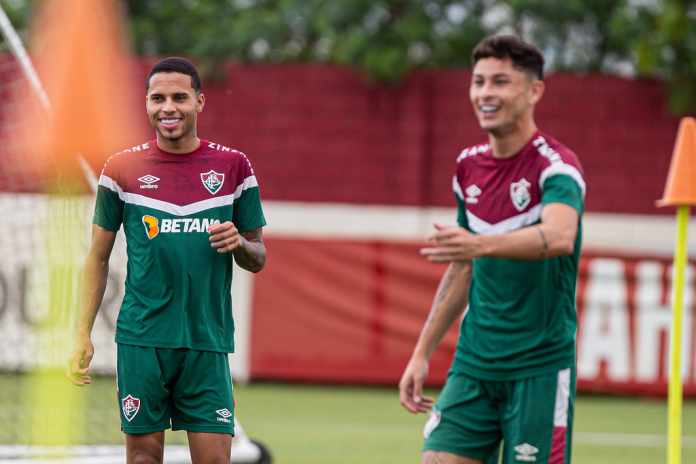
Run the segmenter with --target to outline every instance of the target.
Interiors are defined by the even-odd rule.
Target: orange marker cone
[[[47,0],[42,3],[42,13],[32,25],[32,55],[49,103],[40,105],[37,98],[27,98],[28,105],[23,110],[24,159],[38,168],[34,170],[47,194],[42,197],[43,207],[31,212],[38,217],[36,224],[44,243],[37,243],[36,259],[31,272],[39,283],[31,291],[45,312],[44,323],[24,335],[38,365],[28,378],[30,387],[24,394],[25,411],[29,414],[25,435],[31,445],[62,445],[56,453],[65,453],[64,445],[84,442],[85,430],[95,425],[86,423],[86,402],[82,392],[65,379],[64,370],[72,350],[75,322],[81,304],[80,291],[87,233],[90,229],[90,195],[91,190],[80,160],[86,160],[98,173],[108,156],[143,141],[145,134],[144,83],[132,83],[133,74],[121,32],[119,2],[112,0]],[[51,411],[52,421],[46,421],[46,411]]]
[[[96,2],[92,0],[46,0],[39,15],[32,25],[32,57],[50,103],[49,115],[34,102],[34,112],[24,126],[31,141],[25,145],[32,147],[30,160],[39,162],[41,175],[48,181],[47,188],[51,191],[52,177],[57,176],[62,183],[75,181],[81,182],[84,175],[78,161],[78,155],[87,161],[98,173],[107,157],[147,138],[143,83],[133,81],[133,77],[139,75],[133,69],[124,38],[118,1],[109,0]]]
[[[680,124],[663,198],[658,202],[658,206],[677,206],[677,232],[674,257],[674,269],[672,311],[672,321],[670,333],[670,360],[668,398],[668,431],[667,464],[681,464],[682,452],[681,440],[682,432],[682,398],[683,398],[681,373],[682,359],[681,347],[683,342],[685,270],[687,263],[687,233],[690,205],[696,205],[696,120],[692,118],[683,118]]]
[[[696,205],[696,119],[692,118],[683,118],[680,125],[671,161],[669,173],[664,192],[663,198],[657,202],[658,206]]]

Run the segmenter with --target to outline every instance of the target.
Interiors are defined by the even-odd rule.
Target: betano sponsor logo
[[[156,217],[149,215],[144,215],[142,218],[142,222],[144,226],[147,237],[151,240],[159,234],[159,225],[158,220]]]
[[[173,219],[169,218],[159,219],[150,215],[143,215],[142,222],[145,228],[146,237],[151,240],[161,233],[200,233],[207,232],[209,227],[216,224],[220,224],[220,219],[198,218],[181,218]]]

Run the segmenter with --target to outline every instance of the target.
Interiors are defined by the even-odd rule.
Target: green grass
[[[426,417],[410,415],[400,408],[395,388],[329,387],[260,383],[237,387],[235,392],[238,416],[247,434],[268,444],[279,464],[377,464],[417,462],[422,439],[421,431]],[[666,403],[661,399],[650,399],[595,396],[580,396],[576,406],[574,463],[610,464],[653,464],[665,461],[664,445],[653,441],[666,434]],[[122,443],[123,439],[119,429],[113,378],[99,378],[94,384],[82,390],[89,428],[83,435],[83,443]],[[0,444],[26,443],[21,433],[26,425],[26,406],[21,400],[27,379],[13,375],[0,375]],[[696,401],[687,401],[683,413],[684,434],[690,437],[684,448],[683,463],[696,462]],[[167,443],[185,443],[185,432],[167,432]],[[600,444],[594,433],[605,439],[622,438],[627,444]],[[49,421],[53,412],[46,411],[46,416]]]

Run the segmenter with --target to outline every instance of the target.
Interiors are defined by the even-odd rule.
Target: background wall
[[[200,121],[200,136],[247,152],[259,179],[269,225],[266,230],[269,257],[267,269],[256,277],[240,272],[234,296],[239,345],[233,362],[237,377],[349,383],[395,383],[407,361],[444,267],[425,263],[417,252],[434,221],[453,223],[455,216],[451,179],[457,154],[467,146],[486,141],[473,118],[468,100],[469,73],[465,71],[427,71],[416,73],[399,87],[370,85],[354,72],[330,65],[287,65],[229,66],[227,80],[205,83],[206,107]],[[547,94],[537,110],[540,127],[575,150],[584,166],[588,188],[585,221],[585,249],[578,286],[579,317],[578,348],[580,388],[605,391],[664,393],[669,324],[670,258],[674,233],[670,210],[657,210],[653,202],[661,196],[679,119],[668,115],[661,83],[595,75],[556,74],[547,78]],[[25,252],[0,263],[0,289],[7,289],[0,301],[0,330],[9,344],[0,364],[14,369],[35,361],[29,349],[11,349],[19,334],[26,341],[41,299],[25,297],[43,283],[25,270],[35,268],[40,249],[35,257]],[[105,315],[97,327],[104,344],[94,364],[109,372],[112,367],[111,333],[122,290],[123,250],[117,251]],[[42,200],[36,194],[39,178],[0,178],[0,208],[16,209],[19,198],[28,202],[25,211],[41,210]],[[684,344],[686,394],[696,394],[696,353],[692,267],[688,283]],[[454,326],[432,360],[430,382],[436,384],[443,382],[458,332]],[[30,230],[37,215],[24,214],[21,229]],[[696,237],[691,226],[690,251],[696,251]],[[9,223],[2,237],[12,237],[14,226]],[[143,61],[142,78],[151,63]]]

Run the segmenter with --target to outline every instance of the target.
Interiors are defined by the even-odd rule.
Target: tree
[[[656,76],[664,79],[669,87],[671,107],[678,113],[696,110],[696,19],[696,0],[656,0],[636,6],[628,0],[419,0],[122,0],[128,18],[134,49],[141,55],[186,55],[196,57],[206,75],[214,75],[228,59],[246,62],[326,62],[357,67],[373,80],[394,84],[413,69],[432,67],[468,67],[472,48],[485,35],[501,32],[515,33],[539,45],[547,58],[547,70],[602,72]],[[24,24],[36,0],[2,0],[16,24]]]
[[[667,82],[670,90],[670,106],[673,112],[680,114],[696,111],[696,0],[664,0],[660,9],[644,7],[638,9],[631,18],[639,32],[634,32],[633,45],[636,55],[637,68],[641,74],[661,77]],[[643,31],[650,31],[650,33],[640,33]]]

